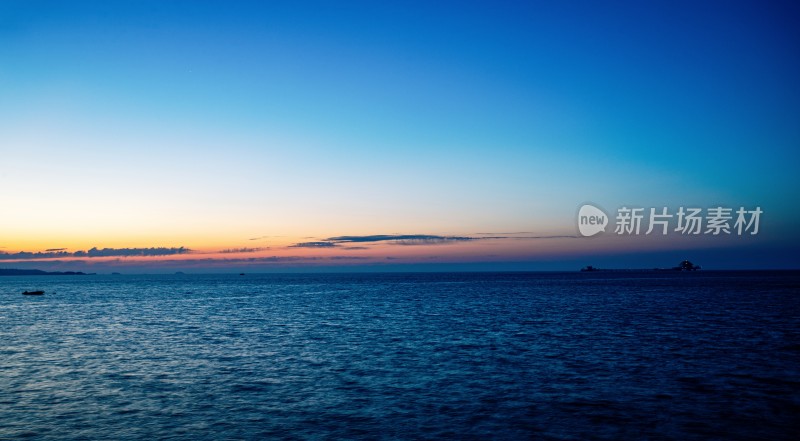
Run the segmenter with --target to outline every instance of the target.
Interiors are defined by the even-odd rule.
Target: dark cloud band
[[[101,249],[94,247],[88,250],[83,250],[72,252],[62,250],[51,249],[45,252],[31,252],[23,251],[15,253],[10,253],[0,252],[0,260],[25,260],[76,257],[82,258],[109,257],[128,257],[137,256],[142,257],[163,256],[185,254],[192,251],[184,247],[172,248],[162,247],[140,248],[105,248]]]

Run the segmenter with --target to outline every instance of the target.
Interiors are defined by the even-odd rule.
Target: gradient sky
[[[800,268],[800,176],[800,10],[795,2],[293,2],[112,1],[82,2],[4,1],[0,3],[0,210],[0,267],[116,271],[354,269],[575,269],[580,266],[670,266],[685,256],[708,268]],[[760,234],[750,237],[614,236],[576,238],[576,211],[584,202],[594,202],[613,215],[619,207],[762,207]],[[342,236],[360,236],[359,242],[330,240]],[[160,255],[141,250],[155,247],[168,249]],[[384,241],[363,236],[392,235]]]

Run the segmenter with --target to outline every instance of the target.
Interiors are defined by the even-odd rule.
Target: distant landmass
[[[34,275],[40,275],[44,276],[51,275],[88,275],[83,272],[75,272],[71,271],[63,272],[49,272],[40,270],[32,269],[0,269],[0,276],[14,276],[27,275],[25,276]]]

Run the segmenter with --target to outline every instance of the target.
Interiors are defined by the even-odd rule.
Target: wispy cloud
[[[313,242],[301,242],[290,246],[290,248],[328,248],[337,247],[336,243],[328,241],[317,241]]]
[[[22,251],[14,253],[0,252],[0,260],[12,260],[35,259],[42,259],[53,258],[70,257],[74,254],[66,251],[31,252]]]
[[[481,235],[481,237],[474,238],[477,240],[484,239],[547,239],[570,238],[577,238],[577,235],[535,235],[535,233],[477,233]],[[529,234],[527,235],[519,235],[520,234]],[[513,234],[518,234],[516,235],[511,235]]]
[[[270,238],[281,237],[285,237],[283,236],[278,236],[268,235],[264,235],[266,236],[262,236],[251,238],[250,238],[247,240],[254,241],[261,240]]]
[[[370,260],[373,258],[361,256],[334,255],[325,257],[319,256],[271,256],[253,257],[231,258],[209,258],[185,260],[175,260],[159,261],[159,264],[165,263],[178,265],[201,266],[205,264],[223,265],[234,264],[279,264],[309,262],[342,261],[363,261]]]
[[[90,249],[87,251],[78,251],[72,254],[76,257],[80,257],[84,256],[93,257],[122,256],[161,256],[185,254],[191,251],[185,247],[171,248],[162,247],[140,248],[107,248],[99,249],[95,247]]]
[[[259,257],[236,259],[213,259],[213,261],[229,263],[280,263],[291,262],[312,261],[317,260],[320,258],[309,256],[270,256],[266,257]]]
[[[387,242],[398,245],[431,245],[455,242],[474,240],[478,238],[459,236],[447,236],[415,234],[413,235],[377,235],[355,236],[334,236],[320,241],[300,242],[290,246],[290,248],[331,248],[349,244],[367,244],[372,243]],[[341,249],[354,250],[367,249],[367,247],[358,245],[341,247]]]
[[[431,235],[416,234],[412,235],[378,235],[356,236],[339,236],[327,238],[327,241],[338,243],[361,243],[384,242],[391,242],[402,245],[424,245],[445,243],[449,242],[468,241],[473,240],[476,238],[461,236],[449,236]]]
[[[323,240],[297,243],[288,247],[293,248],[329,248],[338,247],[344,250],[359,250],[368,248],[361,245],[343,246],[341,245],[356,244],[387,243],[406,246],[425,245],[434,245],[470,241],[500,239],[529,240],[571,238],[576,238],[576,235],[539,235],[529,232],[517,232],[515,233],[477,233],[473,236],[452,236],[421,234],[402,235],[398,234],[385,234],[357,236],[353,235],[329,237]]]
[[[487,236],[506,235],[517,235],[536,234],[533,232],[507,232],[493,233],[481,232],[479,233],[474,233],[474,235],[479,236]]]
[[[220,249],[219,253],[227,254],[244,253],[252,253],[270,249],[269,247],[265,248],[259,247],[253,248],[245,247],[242,248],[233,248],[221,250]]]
[[[101,249],[94,247],[88,250],[82,250],[73,252],[63,251],[66,249],[49,249],[44,252],[30,252],[24,251],[13,253],[0,252],[0,260],[23,260],[44,259],[74,257],[82,258],[111,257],[116,256],[120,257],[145,256],[162,256],[184,254],[188,253],[192,251],[184,247],[172,248],[161,247],[141,248],[105,248]]]
[[[446,243],[468,241],[475,240],[475,238],[467,237],[426,237],[420,238],[397,239],[394,243],[398,245],[431,245],[442,244]]]

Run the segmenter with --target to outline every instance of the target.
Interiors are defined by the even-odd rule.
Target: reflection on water
[[[796,273],[699,273],[585,274],[400,274],[340,275],[3,277],[0,281],[0,438],[73,439],[389,438],[686,439],[796,439],[800,431],[800,276]],[[49,291],[42,298],[19,295],[29,285]]]

